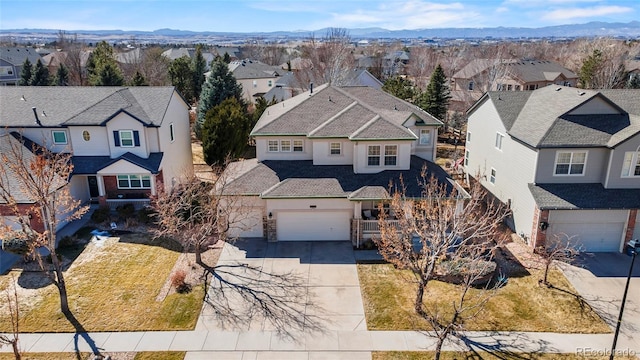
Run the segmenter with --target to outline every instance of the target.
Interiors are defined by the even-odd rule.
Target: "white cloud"
[[[495,12],[498,13],[503,13],[508,12],[511,10],[507,7],[505,6],[501,6],[497,8],[496,8]]]
[[[598,7],[578,8],[566,8],[554,10],[543,15],[543,19],[554,21],[560,21],[583,18],[590,18],[607,15],[629,13],[634,11],[632,8],[620,6],[596,6]]]

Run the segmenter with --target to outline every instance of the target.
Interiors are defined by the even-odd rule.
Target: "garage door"
[[[241,237],[245,238],[254,237],[263,237],[263,208],[257,208],[255,209],[246,210],[246,214],[232,214],[230,222],[229,236],[234,238]]]
[[[622,210],[603,211],[591,210],[568,211],[556,210],[550,211],[549,222],[550,226],[547,232],[547,237],[553,236],[553,234],[565,234],[570,237],[573,236],[572,241],[576,241],[580,244],[583,251],[594,252],[618,252],[622,239],[625,223],[629,212]]]
[[[350,240],[350,212],[346,211],[328,211],[326,212],[315,211],[311,212],[277,212],[277,237],[279,241],[307,241]]]

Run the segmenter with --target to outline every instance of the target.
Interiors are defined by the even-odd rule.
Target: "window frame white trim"
[[[381,156],[382,152],[382,145],[377,144],[379,145],[367,145],[367,166],[370,167],[378,167],[382,166]],[[370,149],[372,148],[377,148],[378,150],[378,154],[376,155],[371,155],[370,153]],[[374,159],[375,158],[379,159],[378,160],[378,164],[372,164],[370,163],[370,159]]]
[[[502,151],[503,147],[504,137],[505,139],[505,134],[503,134],[500,132],[496,132],[495,140],[494,145],[495,149]]]
[[[66,131],[62,130],[53,130],[51,131],[52,135],[52,140],[54,145],[67,145],[68,143],[68,137]],[[64,135],[64,142],[60,142],[56,141],[55,136],[56,133],[60,133]]]
[[[329,145],[329,156],[341,156],[343,155],[342,150],[342,143],[340,142],[330,142]],[[338,145],[337,149],[333,149],[333,145]],[[332,152],[335,150],[337,150],[337,153]]]
[[[489,182],[493,185],[497,184],[496,183],[497,175],[497,171],[496,169],[492,167],[490,170]]]
[[[420,129],[419,134],[418,144],[421,146],[430,146],[432,145],[432,141],[433,135],[432,137],[433,132],[432,129]],[[424,139],[422,138],[423,132],[428,132],[429,136],[429,141],[425,143],[422,140]]]
[[[578,150],[574,151],[568,150],[556,150],[554,164],[552,172],[553,172],[553,176],[560,176],[558,177],[570,176],[574,177],[579,176],[586,176],[586,168],[588,160],[588,150]],[[569,165],[567,174],[557,174],[558,158],[561,153],[570,153],[571,155],[570,162],[567,164]],[[582,173],[578,174],[571,174],[571,166],[577,164],[573,162],[573,158],[575,153],[583,153],[585,154],[583,166]]]
[[[471,142],[471,136],[472,138],[471,131],[467,131],[466,137],[465,141],[467,142]]]
[[[119,141],[120,143],[120,147],[131,148],[135,147],[135,141],[134,130],[118,130]],[[131,145],[124,145],[123,141],[123,137],[122,135],[123,133],[127,133],[131,134],[131,139],[130,137],[131,143]]]
[[[280,152],[292,152],[292,141],[288,139],[284,139],[279,141],[280,145],[279,150],[280,148]],[[285,150],[284,145],[285,147],[284,143],[288,143],[288,150]]]
[[[120,174],[116,175],[116,177],[117,189],[127,190],[134,189],[132,190],[141,189],[151,189],[152,187],[152,176],[147,174]],[[131,176],[137,176],[139,179],[140,183],[140,187],[135,187],[131,186]],[[122,187],[120,184],[121,179],[119,178],[124,176],[125,176],[127,177],[127,181],[129,185],[126,187]],[[149,186],[143,186],[143,177],[147,177],[149,181]]]
[[[293,139],[295,140],[292,140],[292,151],[295,152],[304,152],[304,140],[297,139]],[[296,150],[296,142],[300,142],[300,150]]]
[[[172,144],[175,140],[174,124],[173,122],[169,124],[170,141]]]
[[[640,174],[635,176],[635,169],[640,166],[640,150],[635,151],[628,151],[624,153],[624,154],[620,178],[640,178]],[[625,165],[627,154],[631,154],[631,158],[630,160],[629,167],[626,171],[627,174],[625,175]]]
[[[470,151],[467,149],[465,149],[465,151],[463,163],[464,166],[467,167],[469,162]]]
[[[267,140],[267,152],[275,153],[280,151],[280,144],[279,140]],[[275,142],[275,150],[271,150],[272,141],[274,144]]]
[[[399,146],[395,144],[392,144],[388,145],[384,145],[384,154],[380,154],[383,158],[381,162],[385,167],[393,167],[398,166],[398,160]],[[387,149],[389,148],[395,148],[395,154],[391,155],[387,155]],[[394,158],[395,160],[395,164],[387,164],[387,158]]]

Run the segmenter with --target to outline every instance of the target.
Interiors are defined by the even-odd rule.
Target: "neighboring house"
[[[242,85],[244,98],[252,103],[255,103],[256,98],[264,95],[275,86],[275,83],[284,72],[277,66],[271,66],[255,60],[242,60],[240,61],[233,61],[229,64],[229,68],[238,83]]]
[[[554,62],[547,61],[504,59],[475,59],[452,76],[451,106],[458,111],[465,111],[470,103],[477,101],[486,91],[518,91],[533,90],[549,85],[576,86],[578,77],[575,73]]]
[[[378,233],[377,205],[389,197],[389,186],[398,189],[404,182],[407,198],[421,197],[422,189],[418,183],[422,170],[426,166],[426,178],[433,176],[450,191],[456,185],[435,162],[437,130],[442,123],[417,107],[382,91],[369,87],[338,87],[324,85],[267,108],[251,133],[256,143],[257,158],[234,163],[227,169],[232,180],[227,187],[228,193],[244,196],[243,203],[252,205],[241,225],[232,229],[231,236],[254,237],[265,237],[270,241],[325,240],[352,240],[355,244]]]
[[[132,203],[138,207],[149,203],[149,198],[162,188],[169,189],[184,173],[192,170],[192,160],[188,111],[189,107],[182,97],[171,87],[0,87],[0,135],[6,134],[0,139],[21,138],[29,150],[31,142],[46,147],[55,152],[72,152],[73,176],[68,180],[72,197],[86,202],[93,201],[113,208],[124,203]]]
[[[513,212],[512,225],[516,232],[524,236],[532,247],[542,246],[552,235],[565,234],[579,242],[585,251],[622,251],[626,241],[640,236],[638,209],[640,205],[640,100],[640,90],[584,90],[554,85],[527,92],[488,92],[469,110],[465,160],[466,173],[475,177],[496,197],[510,206]]]
[[[0,47],[0,85],[18,85],[20,78],[23,64],[27,58],[34,65],[41,56],[35,49],[19,47]]]

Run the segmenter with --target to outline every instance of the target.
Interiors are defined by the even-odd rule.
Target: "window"
[[[52,135],[54,144],[67,144],[67,140],[66,133],[65,131],[52,131]]]
[[[470,90],[470,91],[474,89],[474,82],[472,81],[470,81],[468,85],[468,90]]]
[[[420,135],[419,144],[422,145],[430,145],[431,141],[431,130],[429,129],[421,129],[420,131]]]
[[[385,146],[385,150],[384,165],[387,166],[393,166],[397,165],[397,145],[387,145]]]
[[[255,80],[254,79],[252,83],[254,88],[258,87],[257,86],[257,81]]]
[[[271,152],[278,152],[279,148],[279,144],[277,140],[269,140],[268,143],[268,151]]]
[[[330,155],[341,155],[341,143],[337,142],[334,142],[330,143]]]
[[[495,144],[495,148],[499,149],[500,151],[502,148],[502,143],[504,136],[504,135],[500,133],[496,133]]]
[[[472,132],[468,131],[466,137],[466,141],[469,142],[471,141],[471,133]]]
[[[640,152],[626,152],[624,159],[621,177],[629,177],[640,176]]]
[[[120,146],[125,147],[134,147],[133,131],[129,130],[120,130],[119,133],[120,142]]]
[[[556,160],[555,171],[554,175],[583,175],[585,167],[587,153],[583,151],[581,152],[566,152],[557,152],[556,156]]]
[[[495,184],[496,180],[496,170],[493,168],[491,168],[490,178],[490,182],[493,184]]]
[[[89,140],[90,142],[90,135],[89,131],[85,130],[84,130],[82,134],[83,138],[83,140],[88,142]]]
[[[170,123],[169,127],[170,135],[170,141],[173,142],[175,140],[174,127],[173,123]]]
[[[281,140],[280,143],[280,150],[283,152],[291,152],[291,140]]]
[[[469,152],[468,150],[465,150],[464,165],[464,166],[468,166],[470,153]]]
[[[118,185],[118,189],[142,189],[151,187],[151,177],[148,175],[117,175]]]
[[[368,166],[379,166],[380,164],[380,146],[378,145],[370,145],[372,146],[368,146]]]
[[[293,143],[293,151],[296,152],[303,152],[304,150],[303,144],[303,140],[294,140]]]
[[[272,87],[272,80],[268,80],[268,87]]]
[[[509,84],[507,86],[507,91],[511,91],[512,90],[512,86],[513,85]]]
[[[520,91],[521,87],[520,89],[520,85],[515,85],[515,91]]]

